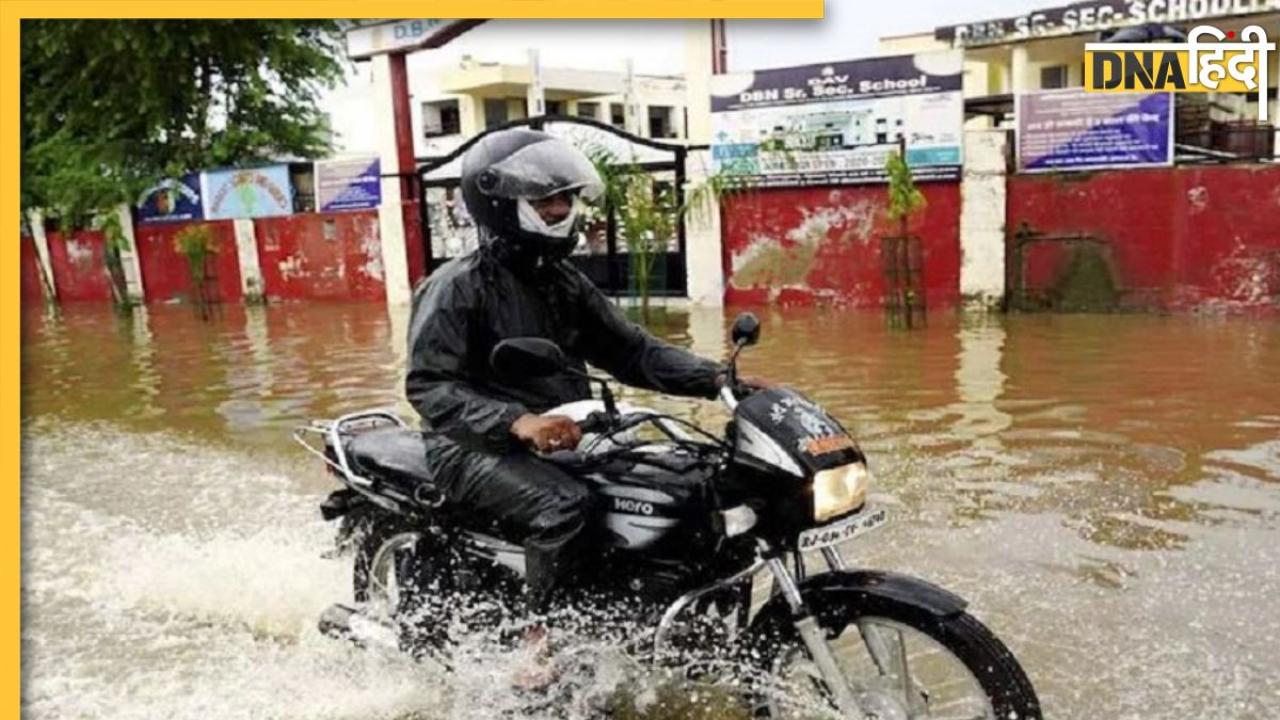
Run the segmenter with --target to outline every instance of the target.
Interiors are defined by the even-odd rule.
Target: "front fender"
[[[813,575],[798,585],[806,606],[828,633],[838,634],[850,623],[863,616],[880,616],[900,621],[926,623],[946,619],[964,611],[968,603],[962,598],[938,586],[910,576],[882,570],[842,570]],[[784,598],[775,594],[759,611],[750,626],[748,647],[761,648],[760,643],[774,643],[794,633],[794,619]]]
[[[819,612],[825,601],[836,600],[843,604],[876,605],[888,600],[914,607],[938,618],[953,616],[965,610],[968,602],[950,591],[918,578],[894,572],[878,570],[844,570],[823,573],[809,577],[799,585],[802,596],[815,612]]]

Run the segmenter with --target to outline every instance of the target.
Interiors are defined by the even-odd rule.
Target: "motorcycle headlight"
[[[813,492],[814,502],[814,521],[821,522],[852,511],[864,504],[868,487],[870,483],[870,473],[864,463],[852,463],[836,468],[820,471],[815,475]]]

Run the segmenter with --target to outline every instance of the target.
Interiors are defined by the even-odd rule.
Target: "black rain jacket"
[[[502,338],[541,337],[555,341],[580,371],[585,362],[609,372],[623,383],[668,394],[714,398],[717,376],[725,367],[661,341],[629,321],[568,259],[534,268],[507,258],[502,243],[487,243],[474,252],[443,265],[415,290],[409,331],[407,397],[429,427],[466,446],[511,446],[510,425],[524,413],[541,413],[564,403],[591,398],[591,389],[586,380],[567,372],[508,385],[495,377],[487,362],[492,349]]]

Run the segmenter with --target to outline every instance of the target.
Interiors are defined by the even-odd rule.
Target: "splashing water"
[[[319,521],[314,498],[289,492],[290,482],[239,457],[170,436],[124,433],[103,424],[28,428],[24,522],[27,543],[23,642],[28,670],[23,702],[29,717],[194,718],[417,718],[476,720],[501,716],[528,718],[591,717],[636,695],[670,690],[614,645],[572,630],[557,638],[560,677],[550,699],[532,699],[512,692],[511,677],[530,659],[495,640],[506,628],[459,634],[451,673],[395,653],[362,650],[320,635],[314,627],[322,609],[350,593],[350,560],[324,558],[333,530]],[[628,618],[614,618],[613,634],[633,636],[646,630]],[[129,502],[108,503],[124,483],[129,485]],[[114,460],[105,474],[101,460],[108,449]]]

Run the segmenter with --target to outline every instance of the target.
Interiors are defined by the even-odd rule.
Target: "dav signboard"
[[[219,219],[252,218],[288,215],[293,212],[293,196],[288,165],[275,165],[260,168],[207,171],[202,175],[203,194],[205,199],[205,217],[212,220]]]
[[[1022,94],[1016,98],[1018,169],[1023,172],[1038,172],[1167,166],[1173,162],[1173,102],[1170,93],[1092,93],[1074,88]]]
[[[885,182],[884,161],[904,143],[907,159],[917,180],[955,180],[960,176],[963,131],[962,52],[945,51],[716,76],[712,77],[713,171],[740,176],[751,186],[798,186]]]
[[[177,179],[165,179],[141,193],[136,203],[136,215],[139,223],[154,223],[199,220],[203,218],[203,212],[200,190],[200,177],[196,174],[189,174]]]

